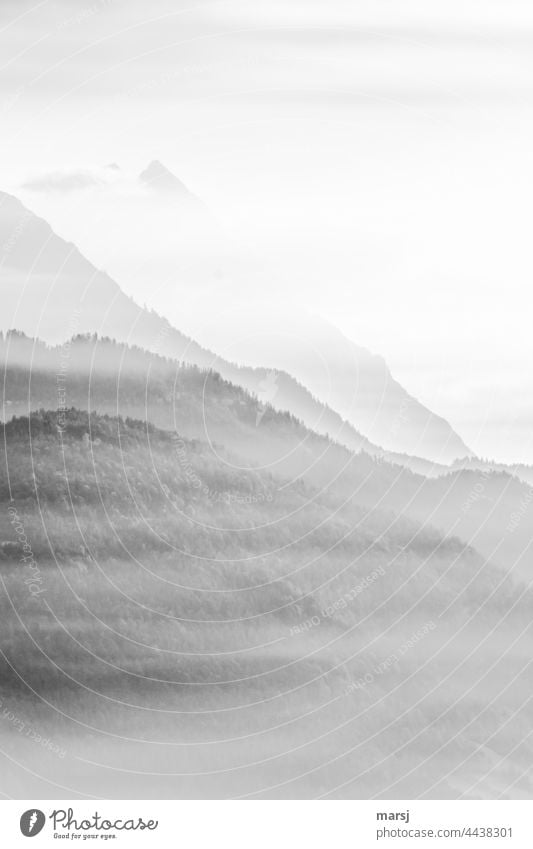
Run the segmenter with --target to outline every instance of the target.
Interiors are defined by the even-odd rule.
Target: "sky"
[[[277,309],[309,310],[328,319],[356,342],[385,357],[395,377],[431,409],[447,418],[476,453],[509,461],[533,461],[530,212],[533,176],[533,6],[521,0],[449,0],[445,3],[325,0],[270,2],[164,2],[160,0],[99,0],[52,2],[3,1],[0,5],[0,188],[18,194],[62,235],[77,242],[90,259],[113,273],[123,288],[205,342],[222,347],[243,327],[243,305],[272,324]],[[173,222],[165,210],[135,222],[126,184],[153,159],[159,159],[203,201],[220,224],[228,247],[225,256],[207,267],[173,257]],[[82,186],[28,191],[28,183],[47,175],[89,173],[117,161],[126,176],[99,194]],[[119,222],[125,238],[110,242],[109,215]]]

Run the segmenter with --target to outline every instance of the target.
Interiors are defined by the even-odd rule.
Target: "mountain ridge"
[[[181,440],[201,440],[216,459],[221,451],[231,452],[233,468],[283,477],[291,488],[305,483],[330,498],[334,515],[338,510],[354,518],[354,510],[363,508],[368,516],[389,515],[390,526],[406,518],[428,528],[432,526],[440,533],[457,537],[500,565],[511,565],[515,573],[528,576],[532,529],[525,517],[531,488],[506,472],[481,472],[469,469],[448,470],[432,478],[393,462],[387,455],[376,457],[363,450],[354,452],[331,438],[316,433],[287,411],[278,411],[212,370],[179,363],[120,344],[92,336],[50,351],[47,363],[42,355],[29,365],[8,359],[3,358],[2,405],[6,415],[25,415],[37,409],[74,408],[144,421],[174,435],[178,448]],[[190,462],[185,448],[179,467],[188,476]],[[32,342],[24,342],[31,352]]]
[[[316,398],[305,385],[283,370],[277,370],[272,388],[272,369],[238,365],[225,360],[181,332],[156,312],[139,306],[107,273],[96,268],[76,247],[56,234],[45,220],[31,212],[14,196],[0,192],[0,244],[4,244],[0,273],[0,292],[6,307],[3,316],[3,331],[15,327],[28,335],[53,344],[63,343],[77,333],[96,333],[181,361],[216,370],[225,378],[260,396],[265,391],[265,400],[277,409],[288,409],[318,433],[343,433],[348,448],[357,450],[364,446],[378,454],[385,451],[370,440],[336,411]],[[457,459],[457,454],[452,451],[448,461]],[[442,458],[421,458],[439,462]],[[261,389],[265,382],[269,390]]]

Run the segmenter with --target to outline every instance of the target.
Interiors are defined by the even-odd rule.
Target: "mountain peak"
[[[153,160],[139,175],[139,180],[154,189],[160,191],[184,194],[189,194],[187,187],[168,169],[158,160]]]

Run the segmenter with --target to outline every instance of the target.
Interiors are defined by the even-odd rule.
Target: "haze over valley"
[[[20,800],[295,799],[532,799],[533,791],[531,720],[533,447],[528,211],[531,170],[531,11],[520,0],[451,0],[446,6],[313,0],[180,3],[162,1],[21,3],[0,7],[0,112],[3,124],[0,174],[0,794]]]

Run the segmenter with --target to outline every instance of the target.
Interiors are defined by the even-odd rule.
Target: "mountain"
[[[67,786],[72,796],[118,798],[226,798],[252,794],[260,798],[314,798],[326,793],[337,798],[370,798],[531,796],[529,727],[531,591],[453,537],[380,510],[342,504],[342,495],[264,471],[250,471],[222,446],[175,436],[143,421],[74,410],[45,411],[9,421],[1,430],[3,448],[0,466],[0,620],[2,700],[13,707],[0,729],[2,750],[7,754],[4,776],[15,796],[25,787],[30,798],[53,798]],[[221,413],[233,388],[209,376],[210,409]],[[190,402],[201,405],[203,375],[182,366],[179,383],[190,381]],[[242,394],[232,422],[255,428],[252,400]],[[302,437],[296,423],[276,412],[267,428]],[[76,375],[67,378],[67,393]]]
[[[75,246],[58,237],[43,219],[31,213],[13,196],[0,192],[0,243],[3,247],[0,271],[0,294],[3,306],[1,329],[6,331],[14,326],[31,337],[39,337],[49,343],[61,343],[75,335],[95,332],[203,368],[213,368],[228,380],[240,385],[277,409],[290,411],[317,432],[330,435],[353,450],[365,449],[379,455],[383,452],[326,405],[314,398],[309,391],[283,370],[274,372],[270,369],[242,367],[218,357],[183,334],[155,312],[141,307],[125,294],[110,276],[94,267]]]
[[[203,368],[213,368],[228,380],[242,386],[277,409],[290,411],[317,432],[330,435],[353,450],[365,449],[377,455],[383,454],[382,444],[390,451],[392,459],[426,474],[432,474],[432,462],[438,454],[442,462],[470,453],[447,424],[416,403],[413,408],[426,423],[440,422],[444,442],[422,456],[429,456],[429,464],[415,454],[412,459],[402,456],[383,441],[375,443],[325,403],[318,401],[307,388],[282,369],[239,366],[220,357],[183,334],[155,312],[138,306],[109,275],[93,266],[74,245],[57,236],[43,219],[33,214],[14,197],[0,192],[0,241],[1,249],[0,290],[3,306],[1,329],[5,331],[13,327],[51,343],[63,342],[77,333],[97,333]],[[395,407],[392,401],[387,408],[391,427],[395,427],[395,409],[402,411],[407,393],[396,383]],[[372,372],[367,369],[366,385],[370,393]],[[304,369],[309,380],[316,384],[312,371]],[[413,447],[427,447],[427,439],[425,444],[411,440]],[[364,423],[371,428],[366,404]],[[381,412],[382,436],[385,428],[385,413]],[[336,392],[334,400],[342,407],[342,398]],[[295,360],[295,369],[301,370]]]
[[[43,408],[71,407],[142,420],[181,438],[203,442],[215,458],[221,449],[236,456],[235,466],[258,476],[265,472],[284,479],[290,487],[309,485],[328,498],[335,513],[353,517],[352,511],[362,508],[370,521],[373,516],[382,528],[407,520],[435,533],[454,536],[500,566],[527,578],[530,573],[529,549],[533,543],[533,528],[527,517],[531,500],[530,487],[508,473],[459,469],[429,478],[392,461],[388,455],[374,456],[364,450],[354,453],[338,441],[312,431],[287,411],[278,411],[211,369],[191,366],[91,335],[52,349],[17,334],[9,334],[0,349],[3,378],[1,397],[4,420]],[[189,463],[186,451],[181,460],[186,474]]]
[[[2,327],[4,331],[14,326],[30,336],[38,336],[49,343],[63,342],[74,335],[96,331],[100,334],[204,368],[214,367],[229,380],[261,395],[262,385],[267,387],[265,397],[279,409],[288,409],[320,431],[339,435],[352,448],[357,450],[368,444],[365,438],[324,405],[317,402],[306,389],[284,372],[276,373],[274,379],[269,370],[242,368],[218,358],[173,327],[162,317],[135,304],[106,273],[98,270],[71,244],[58,237],[44,220],[28,212],[19,201],[8,195],[0,194],[0,244],[4,245],[0,277],[0,294],[3,306]]]
[[[209,328],[224,350],[230,350],[238,362],[259,363],[274,368],[284,368],[311,391],[314,396],[336,411],[372,442],[391,452],[419,457],[441,464],[449,464],[460,458],[472,456],[472,452],[444,418],[435,414],[410,394],[393,377],[384,359],[355,344],[325,320],[300,310],[296,313],[284,308],[282,316],[268,313],[268,307],[259,311],[241,307],[240,319],[247,332],[236,340],[226,335],[224,326]]]
[[[151,189],[158,192],[170,193],[182,198],[193,199],[200,203],[189,191],[183,182],[177,178],[174,174],[160,162],[154,159],[139,175],[139,180]]]
[[[213,321],[204,339],[208,348],[221,352],[232,351],[231,359],[246,365],[267,366],[272,370],[289,372],[314,395],[375,444],[394,454],[405,454],[439,464],[448,464],[474,454],[443,417],[436,414],[407,392],[392,375],[384,360],[348,339],[338,330],[322,319],[304,314],[303,309],[292,315],[285,304],[281,316],[267,305],[244,307],[249,276],[260,272],[244,260],[244,267],[224,247],[227,241],[220,232],[215,234],[209,215],[201,203],[171,171],[159,161],[152,161],[137,181],[148,189],[139,204],[129,191],[125,206],[115,209],[109,199],[98,204],[94,225],[83,229],[93,232],[101,230],[105,218],[105,241],[114,247],[103,252],[120,274],[141,274],[144,292],[146,278],[154,276],[158,286],[171,287],[170,301],[177,297],[188,313],[213,314],[213,304],[223,304],[224,275],[231,278],[232,291],[237,286],[241,325],[248,330],[243,340],[233,327]],[[139,262],[131,262],[132,253],[146,244],[148,232],[150,246],[139,250]],[[198,339],[204,318],[191,333]],[[268,281],[259,277],[255,285],[268,286]],[[265,325],[275,331],[263,333]],[[211,307],[203,308],[202,297]],[[129,244],[122,244],[126,232]],[[66,212],[72,216],[70,203]]]
[[[167,202],[172,204],[171,209],[165,208],[165,216],[170,216],[178,231],[181,231],[181,239],[178,243],[181,251],[187,254],[187,244],[183,241],[184,237],[195,243],[202,239],[216,242],[219,236],[218,225],[203,202],[188,189],[186,185],[158,160],[154,160],[139,174],[138,182],[154,196],[160,198],[163,203]],[[176,232],[174,239],[180,238]]]
[[[214,321],[203,337],[206,346],[243,365],[268,366],[270,371],[289,372],[316,397],[375,444],[394,454],[405,454],[440,464],[449,464],[460,458],[472,456],[472,452],[444,418],[436,414],[407,392],[393,377],[384,360],[352,342],[322,319],[304,315],[303,310],[292,316],[285,303],[281,316],[271,306],[253,304],[245,309],[251,276],[254,281],[254,289],[264,290],[269,284],[244,254],[240,260],[232,255],[227,238],[215,227],[205,207],[162,162],[154,161],[142,173],[136,182],[144,188],[139,195],[129,186],[122,205],[116,207],[116,196],[96,194],[94,220],[84,225],[82,233],[104,233],[105,250],[96,250],[119,274],[140,280],[134,287],[140,292],[146,292],[146,279],[154,279],[152,302],[182,303],[181,328],[193,314],[201,318],[191,330],[196,339],[207,319],[224,309],[225,277],[241,314],[243,333],[238,333],[230,323]],[[68,217],[72,218],[72,202],[62,202]],[[87,215],[88,199],[84,197],[83,214]],[[166,299],[157,294],[160,287],[167,292]],[[138,251],[140,261],[133,260]]]

